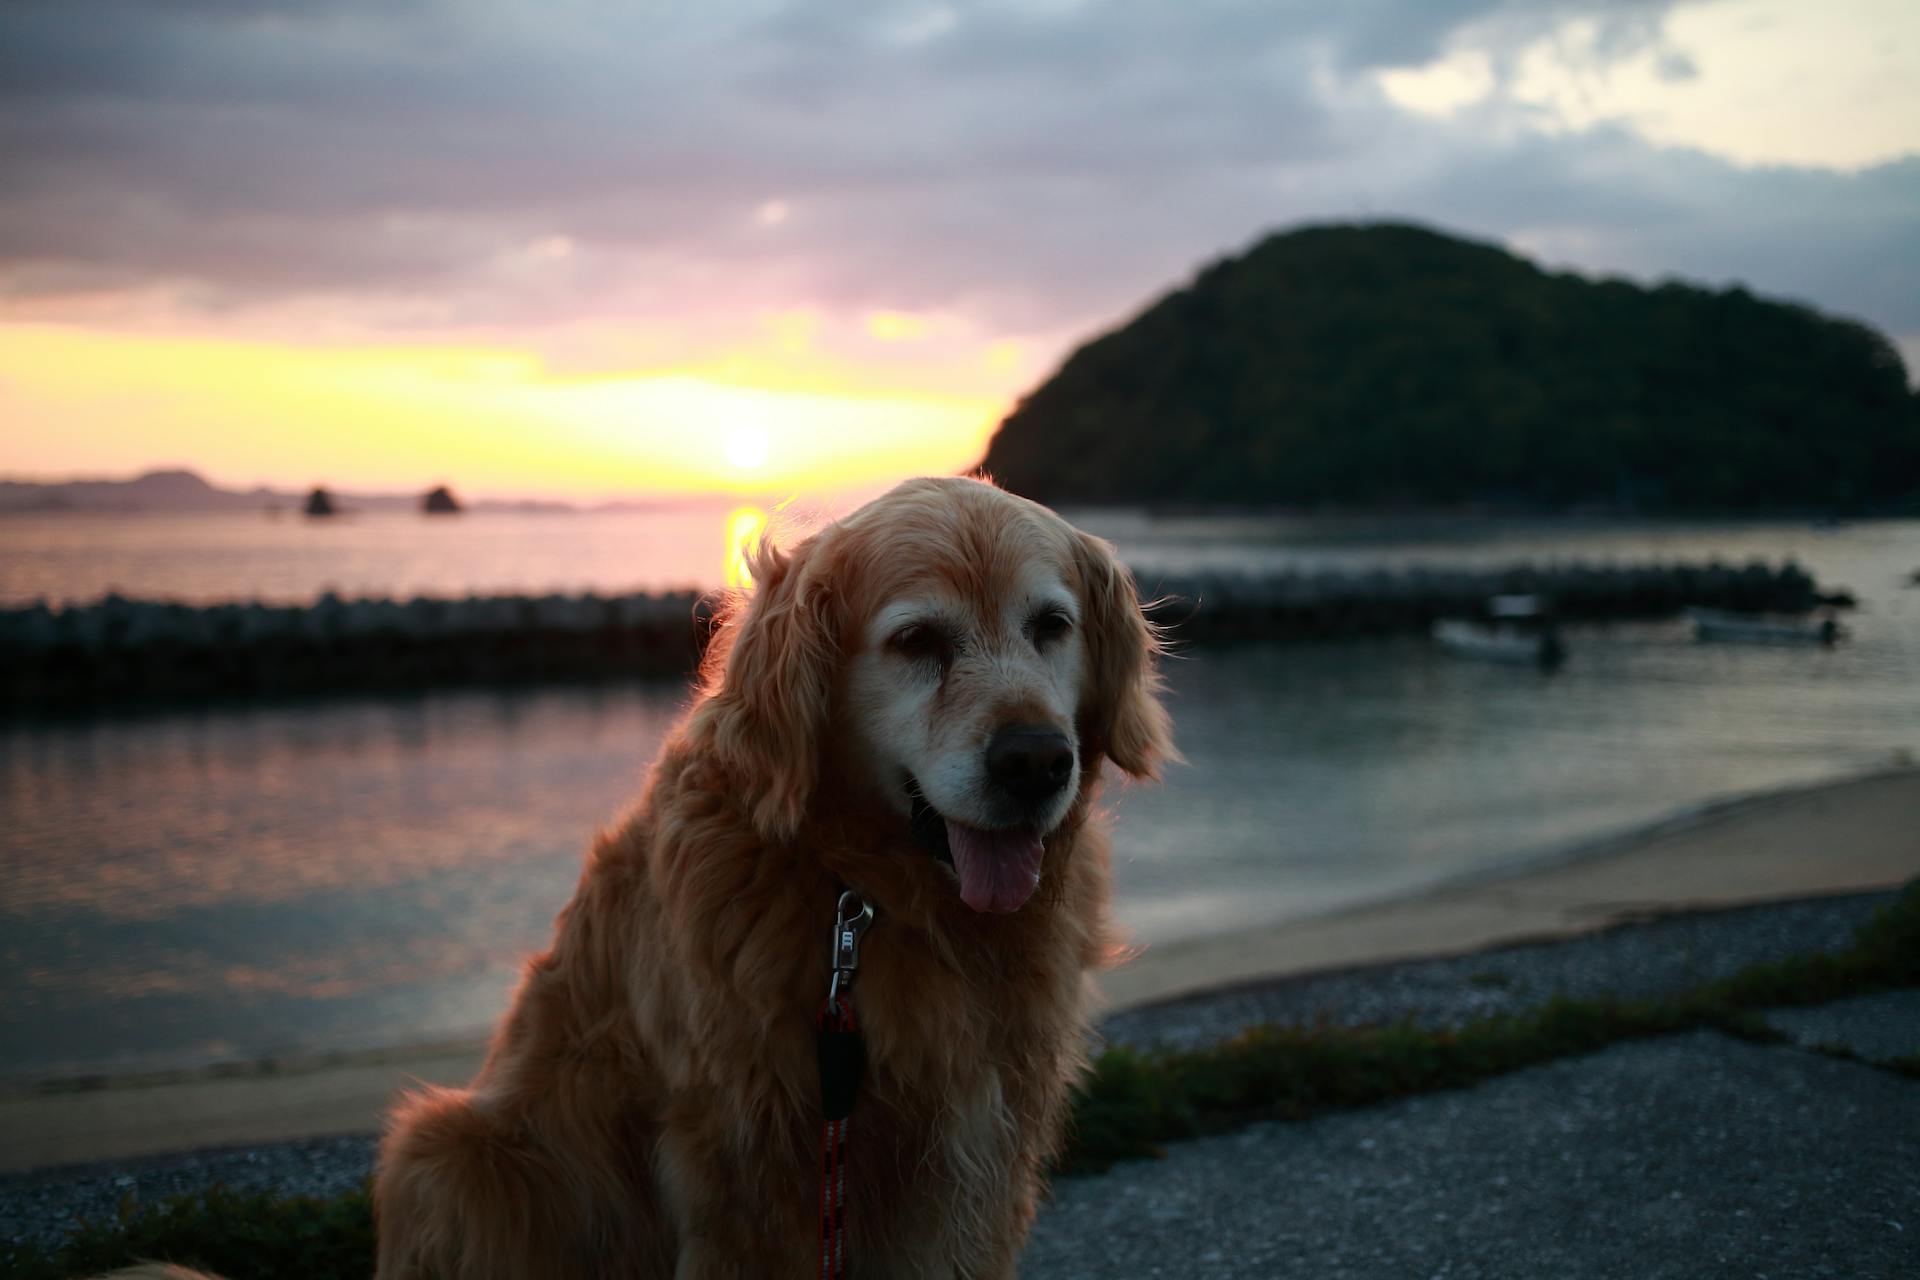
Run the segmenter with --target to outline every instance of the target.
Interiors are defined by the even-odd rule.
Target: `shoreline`
[[[1650,824],[1382,900],[1313,916],[1146,947],[1098,980],[1107,1012],[1301,975],[1581,936],[1657,916],[1893,888],[1920,874],[1920,769],[1904,768],[1706,802]],[[478,1065],[485,1041],[474,1039],[366,1050],[322,1052],[164,1071],[84,1076],[0,1085],[0,1173],[227,1145],[376,1131],[391,1094],[412,1084],[464,1084]]]
[[[1920,875],[1920,768],[1901,766],[1829,780],[1710,799],[1648,823],[1334,911],[1144,947],[1124,966],[1103,976],[1101,991],[1114,1010],[1303,974],[1473,953],[1493,947],[1560,940],[1662,916],[1895,888]]]

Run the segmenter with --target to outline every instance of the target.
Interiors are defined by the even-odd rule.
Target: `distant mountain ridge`
[[[1005,486],[1045,502],[1336,507],[1598,508],[1617,511],[1920,510],[1920,406],[1895,347],[1870,327],[1746,292],[1553,274],[1503,249],[1404,224],[1311,227],[1271,236],[1242,254],[1215,262],[1118,329],[1087,342],[1010,413],[991,440],[983,465]]]
[[[246,492],[216,489],[197,473],[183,469],[159,469],[125,480],[97,479],[44,483],[0,479],[0,511],[91,511],[255,509],[276,503],[285,504],[292,499],[262,487]]]
[[[219,489],[193,470],[182,468],[150,470],[127,480],[93,479],[59,482],[33,482],[0,479],[0,513],[32,513],[79,512],[102,513],[259,511],[276,508],[298,513],[306,503],[309,491],[278,490],[262,486],[246,490]],[[357,493],[329,489],[336,507],[344,512],[419,512],[429,491],[408,494]],[[462,503],[464,510],[567,514],[586,510],[642,509],[666,504],[649,502],[613,502],[583,508],[560,502],[534,501]]]

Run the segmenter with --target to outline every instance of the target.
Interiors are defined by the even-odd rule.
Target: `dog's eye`
[[[951,638],[935,626],[915,623],[901,628],[889,638],[888,644],[895,652],[911,660],[937,663],[943,671],[951,664],[955,647]]]
[[[1060,609],[1046,609],[1034,615],[1028,624],[1028,632],[1036,647],[1043,647],[1067,634],[1072,629],[1072,619]]]

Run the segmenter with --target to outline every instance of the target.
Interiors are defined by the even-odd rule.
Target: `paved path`
[[[1639,1042],[1501,1077],[1483,1085],[1294,1125],[1267,1124],[1238,1134],[1174,1145],[1164,1161],[1131,1163],[1099,1177],[1062,1180],[1028,1247],[1021,1273],[1027,1280],[1103,1277],[1491,1278],[1830,1277],[1858,1280],[1920,1277],[1920,1080],[1802,1048],[1764,1047],[1704,1032]],[[1809,1027],[1818,1041],[1920,1054],[1920,992],[1783,1015],[1780,1025]]]

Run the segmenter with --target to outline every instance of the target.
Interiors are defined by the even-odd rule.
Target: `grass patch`
[[[1699,1002],[1632,1002],[1555,998],[1528,1015],[1492,1017],[1456,1030],[1423,1029],[1409,1024],[1351,1029],[1254,1028],[1233,1039],[1199,1050],[1145,1053],[1117,1048],[1102,1054],[1077,1103],[1074,1140],[1060,1165],[1065,1173],[1096,1173],[1118,1160],[1157,1155],[1166,1141],[1231,1130],[1261,1120],[1296,1120],[1415,1094],[1469,1085],[1501,1073],[1626,1040],[1722,1023],[1718,1008]]]
[[[143,1208],[124,1200],[115,1222],[85,1225],[56,1251],[26,1245],[4,1259],[4,1276],[21,1280],[53,1280],[94,1275],[145,1260],[169,1261],[245,1280],[365,1280],[373,1273],[374,1231],[370,1197],[364,1189],[333,1199],[238,1194],[219,1186]]]
[[[1767,1044],[1782,1040],[1755,1012],[1769,1006],[1815,1004],[1875,991],[1920,985],[1920,881],[1862,926],[1846,949],[1755,966],[1673,998],[1647,1001],[1555,998],[1528,1014],[1491,1017],[1454,1030],[1429,1030],[1408,1024],[1352,1029],[1259,1026],[1221,1044],[1190,1051],[1139,1052],[1116,1048],[1101,1055],[1076,1096],[1070,1146],[1058,1167],[1068,1173],[1096,1172],[1119,1160],[1156,1156],[1168,1142],[1274,1119],[1295,1120],[1424,1092],[1470,1085],[1512,1070],[1634,1039],[1707,1028]],[[161,1259],[207,1268],[240,1280],[364,1280],[372,1272],[373,1228],[370,1199],[365,1189],[333,1200],[237,1194],[219,1188],[150,1206],[123,1205],[117,1221],[85,1226],[61,1247],[0,1246],[0,1277],[39,1280],[92,1275],[142,1259]],[[1890,1064],[1899,1073],[1920,1078],[1920,1057]]]
[[[1271,1119],[1297,1119],[1428,1091],[1465,1086],[1515,1069],[1633,1039],[1698,1029],[1713,1029],[1761,1044],[1785,1041],[1756,1011],[1768,1007],[1814,1004],[1895,987],[1920,986],[1920,881],[1860,927],[1847,949],[1759,964],[1676,997],[1646,1001],[1555,998],[1527,1014],[1494,1016],[1451,1031],[1402,1025],[1351,1029],[1256,1027],[1231,1040],[1198,1050],[1153,1052],[1113,1049],[1102,1054],[1076,1102],[1074,1140],[1059,1167],[1069,1173],[1096,1172],[1119,1160],[1157,1155],[1163,1143]],[[1893,1068],[1911,1075],[1910,1059]]]

